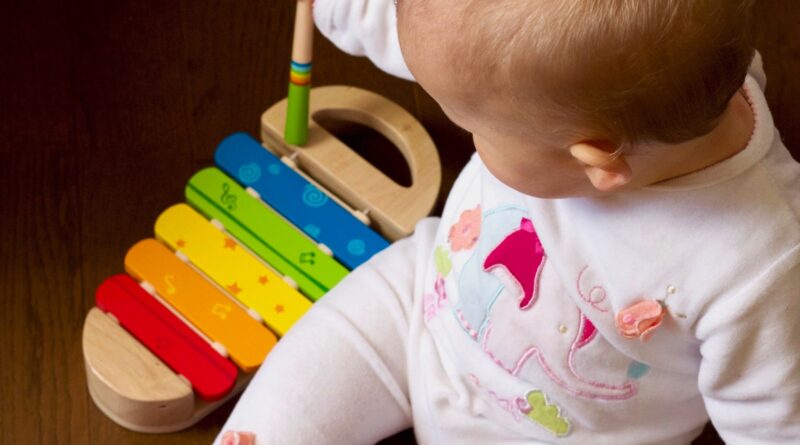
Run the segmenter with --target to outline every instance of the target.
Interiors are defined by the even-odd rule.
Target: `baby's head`
[[[454,122],[473,134],[476,147],[486,166],[505,183],[528,194],[549,197],[592,194],[593,189],[612,190],[631,181],[638,186],[657,176],[641,174],[641,183],[636,184],[636,167],[632,176],[625,159],[647,152],[651,161],[663,150],[707,135],[718,123],[742,84],[754,52],[749,37],[750,0],[398,0],[398,31],[404,56],[415,77]],[[601,172],[591,171],[595,160]]]

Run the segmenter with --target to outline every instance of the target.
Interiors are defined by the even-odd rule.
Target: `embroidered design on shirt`
[[[469,374],[469,378],[475,386],[488,394],[489,398],[493,401],[502,409],[510,414],[516,422],[520,422],[523,417],[527,415],[526,413],[521,411],[520,406],[525,406],[525,400],[521,397],[508,398],[499,396],[495,391],[484,387],[478,378],[473,374]]]
[[[600,312],[608,312],[610,309],[607,298],[607,292],[604,287],[597,285],[593,286],[587,290],[583,287],[583,279],[589,266],[587,265],[579,273],[576,284],[576,288],[579,295],[584,301],[592,306]]]
[[[464,211],[460,216],[459,221],[454,224],[450,229],[448,239],[453,252],[471,249],[478,240],[481,230],[481,209],[479,205],[476,208]]]
[[[587,378],[579,373],[575,365],[576,353],[595,339],[598,333],[595,327],[585,315],[577,311],[580,315],[580,328],[569,349],[566,360],[567,364],[567,369],[553,369],[557,367],[561,368],[561,361],[557,358],[558,351],[554,350],[553,345],[544,343],[537,345],[528,346],[514,362],[509,364],[497,357],[487,345],[491,341],[492,327],[490,323],[483,339],[482,346],[485,353],[499,366],[511,375],[517,376],[531,358],[535,358],[543,372],[555,383],[571,394],[585,398],[611,400],[625,400],[634,396],[637,391],[635,386],[629,382],[619,385],[597,382]]]
[[[546,257],[544,251],[530,219],[521,218],[519,229],[510,234],[494,249],[490,252],[484,263],[484,270],[488,272],[497,267],[504,267],[516,281],[522,290],[523,295],[518,307],[522,309],[528,309],[535,301],[538,285],[539,275]]]
[[[434,293],[429,293],[423,296],[423,309],[426,322],[430,322],[436,315],[439,310],[446,305],[447,298],[444,279],[441,274],[439,274],[434,285]]]
[[[446,247],[442,246],[437,246],[434,253],[434,261],[437,272],[442,275],[445,279],[450,272],[452,268],[452,261],[449,255],[449,252]]]
[[[519,407],[522,412],[526,413],[527,418],[539,424],[557,436],[562,437],[568,435],[570,431],[570,425],[567,419],[562,416],[560,407],[554,404],[548,402],[546,395],[541,390],[530,390],[526,395],[525,399],[526,403]]]
[[[469,378],[476,387],[487,393],[490,399],[502,409],[510,414],[516,422],[520,422],[523,417],[532,421],[558,437],[563,437],[569,434],[571,428],[568,419],[564,417],[559,406],[548,401],[546,394],[540,390],[529,390],[524,397],[501,397],[493,390],[484,387],[475,374],[470,374]]]
[[[627,375],[629,360],[614,350],[572,300],[555,271],[550,269],[546,253],[524,208],[505,207],[485,212],[480,239],[470,257],[458,271],[458,295],[453,301],[453,315],[465,332],[497,366],[514,376],[530,382],[548,378],[568,393],[583,398],[605,400],[623,400],[633,397],[637,391],[635,385]],[[596,366],[592,360],[599,354],[604,358]],[[595,372],[596,378],[588,378],[585,373],[590,370]]]

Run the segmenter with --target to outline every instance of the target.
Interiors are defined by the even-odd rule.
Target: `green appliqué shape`
[[[539,424],[559,437],[567,435],[570,430],[570,425],[568,421],[560,415],[560,409],[557,405],[548,403],[545,394],[541,391],[536,390],[527,392],[526,397],[527,401],[532,410],[526,414],[529,419]]]
[[[441,246],[437,246],[435,250],[435,263],[437,271],[441,274],[443,278],[448,275],[452,268],[452,262],[449,255],[449,251],[445,247]]]

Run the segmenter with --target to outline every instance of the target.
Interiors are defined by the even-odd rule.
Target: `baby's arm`
[[[699,387],[712,422],[727,444],[800,444],[800,245],[796,247],[773,265],[765,275],[736,297],[713,302],[706,315],[698,324],[697,335],[703,342],[701,348],[702,359],[699,377]]]
[[[352,55],[366,56],[380,69],[390,74],[410,80],[414,80],[404,61],[398,40],[396,20],[396,9],[392,0],[314,0],[314,18],[318,29],[339,48]]]
[[[418,224],[414,235],[391,245],[354,271],[316,303],[289,331],[270,353],[242,396],[215,443],[223,445],[225,432],[254,432],[256,444],[371,444],[412,426],[406,371],[406,347],[416,273],[421,255],[431,249],[438,219],[426,219]]]

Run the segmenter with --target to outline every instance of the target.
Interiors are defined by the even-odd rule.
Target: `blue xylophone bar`
[[[254,139],[245,133],[235,133],[222,141],[216,150],[215,161],[220,168],[246,187],[250,187],[256,191],[264,201],[314,240],[327,246],[338,260],[350,269],[354,269],[373,255],[388,246],[387,241],[299,174],[281,162],[279,158],[264,148]]]

